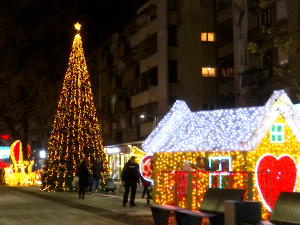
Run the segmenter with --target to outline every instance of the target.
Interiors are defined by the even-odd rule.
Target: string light
[[[47,148],[49,153],[47,162],[43,171],[43,185],[42,190],[51,191],[68,191],[73,190],[72,183],[74,176],[75,178],[77,168],[81,160],[87,160],[89,167],[94,160],[102,160],[105,169],[103,173],[108,173],[107,161],[105,156],[101,138],[99,125],[96,115],[96,109],[94,105],[92,92],[86,62],[83,51],[81,37],[79,33],[75,35],[69,60],[68,67],[64,80],[56,113],[51,134],[49,139]],[[75,27],[79,32],[81,24],[77,23]]]
[[[20,140],[16,140],[10,147],[10,154],[13,164],[5,168],[4,167],[5,173],[5,183],[9,185],[19,185],[23,186],[28,185],[32,185],[36,184],[36,173],[32,173],[32,166],[34,162],[34,160],[29,161],[25,160],[23,160],[23,153],[22,144]],[[27,153],[29,159],[30,153],[30,148],[28,144],[27,147]]]
[[[296,187],[297,171],[296,163],[290,156],[286,155],[281,155],[279,158],[275,157],[271,154],[266,154],[261,157],[257,162],[255,172],[256,185],[261,198],[266,208],[270,211],[272,211],[276,201],[278,197],[281,192],[294,192]],[[267,171],[267,173],[262,174],[258,174],[259,171]],[[272,191],[269,190],[272,189]]]
[[[296,165],[299,165],[300,135],[300,105],[293,105],[286,93],[282,91],[275,91],[264,107],[259,107],[195,112],[191,112],[186,103],[182,101],[177,101],[169,112],[147,138],[142,146],[147,153],[153,153],[154,161],[154,171],[153,175],[155,186],[153,195],[155,203],[164,205],[169,204],[187,207],[187,197],[185,193],[187,172],[180,171],[185,162],[196,163],[196,158],[200,157],[204,158],[223,157],[230,158],[231,166],[229,173],[192,171],[192,209],[199,208],[204,194],[209,186],[218,188],[221,183],[223,188],[239,188],[246,189],[246,200],[248,193],[248,172],[252,173],[256,172],[252,177],[252,201],[264,201],[258,190],[262,184],[257,181],[265,179],[267,183],[273,179],[271,173],[255,170],[260,158],[267,154],[271,154],[279,158],[285,154],[295,161]],[[271,143],[271,128],[273,124],[278,125],[284,130],[282,139]],[[264,204],[262,214],[263,219],[269,218],[271,208]],[[297,177],[296,182],[291,179],[287,182],[293,182],[295,192],[299,190],[299,182]],[[276,185],[267,185],[268,192],[273,192]]]
[[[190,151],[221,151],[223,150],[230,151],[234,150],[247,151],[253,150],[260,142],[268,131],[273,121],[278,117],[280,113],[284,115],[288,124],[293,130],[299,142],[300,140],[300,121],[297,112],[298,106],[293,107],[292,103],[285,92],[281,91],[275,91],[264,107],[256,107],[232,109],[207,111],[192,112],[184,101],[176,101],[170,112],[166,115],[154,130],[148,137],[142,145],[143,149],[148,153],[163,152]]]

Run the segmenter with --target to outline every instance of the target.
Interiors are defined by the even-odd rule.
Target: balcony
[[[121,100],[119,102],[115,103],[115,111],[118,113],[126,113],[127,110],[130,110],[129,106],[130,102],[129,104],[129,99],[125,98],[127,99]]]
[[[126,47],[125,43],[121,43],[116,47],[114,48],[112,52],[114,61],[114,63],[120,59],[125,55]]]
[[[120,76],[116,75],[118,76],[113,76],[112,79],[112,89],[114,89],[122,87],[122,76]]]
[[[144,59],[140,62],[140,74],[145,72],[151,68],[152,68],[158,65],[158,54],[157,52]]]
[[[168,24],[171,25],[176,25],[178,24],[178,20],[177,11],[169,11],[168,14]]]
[[[224,83],[219,84],[218,89],[219,95],[221,95],[233,92],[234,90],[234,80],[229,81]]]
[[[156,33],[157,31],[158,23],[157,18],[156,18],[151,21],[147,23],[146,24],[145,26],[140,29],[131,37],[130,44],[130,48],[134,48],[135,47],[140,43],[146,39],[150,36]]]
[[[218,58],[222,58],[227,56],[234,53],[233,52],[234,47],[233,42],[230,42],[226,44],[221,47],[218,48]]]
[[[130,66],[130,70],[129,79],[132,80],[136,78],[139,71],[139,65],[138,64],[134,64]]]
[[[154,122],[152,121],[148,122],[145,123],[141,124],[140,125],[140,137],[144,137],[143,138],[148,136],[152,131],[154,127],[152,126],[154,126]]]
[[[124,73],[122,77],[122,86],[123,88],[127,86],[126,85],[130,80],[130,69],[128,68],[127,67],[124,71]]]
[[[139,126],[135,126],[128,128],[124,130],[123,135],[123,142],[129,142],[139,140],[139,133],[140,131]]]
[[[228,18],[232,17],[232,5],[231,7],[227,7],[219,11],[217,15],[217,24],[220,24],[225,21],[229,19]]]
[[[123,134],[122,131],[112,131],[112,136],[111,134],[112,140],[111,141],[115,143],[118,142],[122,142],[123,138]]]
[[[139,93],[131,97],[131,108],[135,108],[152,102],[157,102],[158,100],[158,86],[150,86],[149,90]]]
[[[105,69],[109,66],[112,65],[113,61],[113,55],[109,54],[110,55],[103,56],[97,63],[97,71],[101,71]]]
[[[263,40],[271,40],[278,36],[279,36],[287,32],[287,27],[288,25],[287,20],[282,21],[278,22],[277,22],[272,25],[272,29],[270,31],[271,25],[270,27],[262,26],[261,25],[260,30],[259,32],[257,27],[253,27],[255,28],[249,30],[248,35],[248,40],[251,41],[255,42]]]
[[[137,64],[132,64],[131,66],[125,69],[122,77],[122,86],[123,88],[126,87],[128,83],[136,78],[138,73],[139,73],[139,65]]]

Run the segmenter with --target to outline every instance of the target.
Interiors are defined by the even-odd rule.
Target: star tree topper
[[[82,25],[77,22],[78,23],[74,24],[75,29],[78,31],[80,31],[81,27],[81,26]]]

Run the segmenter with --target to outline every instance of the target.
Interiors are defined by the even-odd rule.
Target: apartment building
[[[299,94],[297,82],[299,82],[299,59],[296,54],[289,51],[282,51],[274,41],[275,39],[282,40],[286,38],[292,38],[294,42],[299,42],[299,1],[295,0],[269,0],[265,1],[251,0],[218,0],[216,5],[217,17],[217,45],[218,49],[217,53],[218,83],[218,107],[223,108],[242,107],[264,105],[273,90],[284,88],[294,102],[298,102],[297,94]],[[256,43],[261,50],[263,50],[263,54],[252,54],[248,49],[248,44],[252,42]],[[282,78],[275,70],[282,71]],[[291,48],[290,44],[286,49]]]
[[[215,30],[215,2],[210,0],[191,0],[187,1],[169,0],[150,0],[138,10],[136,17],[124,30],[115,34],[105,43],[88,59],[89,69],[92,79],[95,101],[98,112],[104,145],[109,152],[113,152],[110,157],[111,167],[121,167],[128,160],[132,146],[140,147],[140,145],[153,129],[158,121],[166,114],[176,99],[180,99],[186,101],[192,110],[203,110],[215,109],[217,101],[217,69],[216,56],[217,52]]]

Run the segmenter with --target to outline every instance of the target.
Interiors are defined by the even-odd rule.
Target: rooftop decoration
[[[286,93],[282,90],[275,91],[264,107],[256,107],[232,109],[192,112],[184,101],[176,101],[170,112],[166,115],[145,141],[142,146],[146,153],[197,151],[216,151],[231,150],[248,151],[253,149],[258,145],[269,130],[272,124],[281,112],[287,123],[291,128],[298,141],[300,141],[300,124],[299,115],[300,109],[299,105],[293,105]]]

